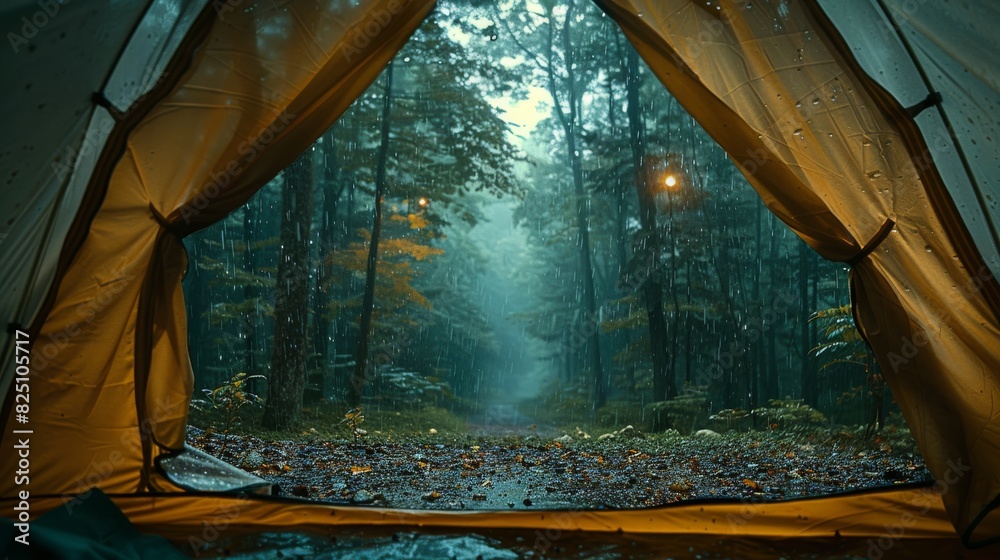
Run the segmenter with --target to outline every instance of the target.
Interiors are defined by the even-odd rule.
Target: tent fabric
[[[196,21],[189,2],[182,17],[167,9],[145,13],[162,15],[166,32],[145,54],[104,54],[97,73],[119,80],[73,89],[83,116],[52,115],[56,126],[45,133],[47,158],[64,148],[63,137],[80,146],[83,127],[113,123],[99,141],[100,153],[78,158],[74,173],[83,182],[45,187],[27,224],[49,225],[22,255],[4,239],[4,258],[27,255],[39,265],[16,270],[21,293],[3,296],[22,325],[35,315],[35,373],[31,380],[33,432],[32,463],[47,467],[32,472],[33,509],[40,512],[93,485],[116,495],[115,501],[136,524],[162,532],[198,527],[236,499],[184,493],[152,467],[182,450],[192,382],[181,280],[188,264],[181,238],[224,218],[306,149],[376,77],[433,6],[433,0],[256,3],[251,10],[221,2],[203,7]],[[970,543],[1000,535],[1000,515],[990,514],[1000,492],[1000,429],[994,420],[1000,389],[998,288],[937,173],[914,121],[891,95],[864,74],[829,20],[814,2],[721,2],[601,0],[673,95],[731,155],[771,210],[825,257],[854,264],[852,279],[859,325],[877,353],[891,387],[943,492],[943,505],[920,510],[909,536],[940,536],[950,533],[943,511]],[[735,533],[762,535],[879,535],[904,512],[913,512],[910,489],[766,505]],[[266,527],[405,522],[425,526],[557,526],[557,512],[452,513],[395,512],[254,499],[238,504],[235,525]],[[690,505],[672,509],[572,513],[571,528],[644,532],[724,532],[705,511],[742,517],[749,505]],[[0,464],[0,496],[13,497],[14,464]],[[149,96],[122,93],[142,65],[138,89]],[[55,343],[56,352],[40,371],[38,358]],[[136,11],[123,29],[145,29]],[[61,245],[60,268],[54,274],[51,252]],[[49,185],[45,174],[17,184]],[[12,446],[8,408],[3,446]],[[67,233],[59,229],[74,211],[77,217]],[[47,306],[38,303],[51,281]],[[120,49],[127,32],[115,32]],[[94,108],[90,92],[102,92]]]
[[[1000,424],[996,420],[1000,398],[1000,324],[996,282],[957,215],[913,120],[897,102],[859,69],[826,16],[813,2],[718,2],[603,0],[598,2],[617,20],[653,70],[683,106],[724,147],[771,210],[824,257],[852,263],[853,304],[860,330],[875,350],[887,380],[934,476],[949,485],[943,498],[955,527],[971,542],[996,537],[998,532],[974,533],[983,515],[992,515],[1000,489]]]
[[[31,380],[32,401],[46,404],[32,408],[31,424],[36,440],[47,442],[32,449],[33,461],[48,467],[32,474],[32,488],[51,494],[75,493],[95,484],[107,492],[180,489],[152,472],[154,459],[183,447],[192,375],[187,353],[184,301],[180,283],[188,264],[180,237],[213,223],[238,207],[312,143],[374,79],[429,11],[433,2],[382,0],[361,4],[340,0],[323,4],[304,2],[281,5],[265,3],[251,10],[211,5],[204,10],[212,27],[180,82],[130,132],[121,157],[114,164],[103,200],[81,246],[70,257],[73,262],[58,281],[58,290],[36,341],[72,335],[67,347]],[[12,495],[13,464],[4,463],[2,495]],[[91,316],[81,325],[79,311],[89,304]],[[9,429],[3,445],[11,445]]]
[[[56,560],[139,560],[153,558],[160,560],[181,560],[188,558],[162,536],[141,534],[110,498],[98,490],[93,490],[86,499],[75,502],[71,500],[51,509],[30,523],[27,547],[14,543],[13,538],[24,534],[8,520],[0,520],[0,551],[7,560],[37,559]]]
[[[531,529],[545,533],[574,531],[621,532],[640,534],[705,534],[768,537],[885,537],[889,540],[928,538],[955,538],[955,532],[946,514],[939,494],[932,488],[908,487],[779,502],[719,501],[681,502],[656,508],[589,511],[535,511],[519,510],[497,511],[429,511],[343,506],[248,495],[190,494],[128,495],[111,497],[139,531],[158,534],[176,541],[215,541],[220,531],[317,531],[340,525],[378,525],[404,528]],[[33,507],[57,507],[61,499],[40,499]],[[11,503],[0,499],[0,507],[10,507]]]
[[[38,312],[57,271],[60,252],[101,152],[116,121],[111,112],[95,103],[91,96],[98,91],[114,92],[117,113],[126,113],[135,101],[147,93],[207,0],[129,2],[45,3],[26,1],[6,2],[0,10],[0,19],[11,23],[5,35],[10,48],[0,49],[0,66],[5,69],[7,87],[15,90],[3,123],[9,147],[0,154],[0,175],[5,204],[0,209],[0,252],[5,258],[0,273],[0,317],[26,328]],[[0,391],[5,395],[13,377],[12,334],[6,328],[0,331]],[[142,68],[150,78],[137,79],[135,68]],[[131,71],[124,72],[122,62],[127,58]],[[49,352],[58,352],[57,344]]]
[[[835,0],[820,0],[820,4],[851,48],[852,54],[868,75],[888,91],[905,107],[917,106],[930,92],[940,92],[943,100],[938,106],[924,110],[915,119],[922,132],[934,162],[981,254],[995,277],[1000,276],[1000,243],[997,225],[1000,221],[1000,200],[988,194],[997,192],[1000,160],[994,156],[1000,151],[1000,86],[995,69],[994,54],[1000,47],[995,29],[983,23],[1000,21],[1000,4],[985,2],[953,3],[876,0],[861,2],[839,2]],[[964,164],[955,142],[965,156]],[[918,64],[906,63],[913,56]],[[948,123],[956,133],[952,139]]]

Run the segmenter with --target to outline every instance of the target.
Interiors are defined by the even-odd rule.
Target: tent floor
[[[222,538],[212,546],[196,549],[183,542],[174,543],[185,553],[202,558],[264,559],[279,558],[359,559],[479,559],[490,560],[560,558],[626,559],[683,558],[753,560],[757,559],[800,558],[823,560],[866,558],[871,560],[932,558],[937,559],[957,558],[973,560],[998,558],[1000,546],[970,551],[956,539],[912,539],[894,540],[890,538],[803,538],[781,539],[751,538],[722,538],[704,535],[663,535],[659,536],[579,532],[547,533],[543,530],[478,530],[474,533],[394,531],[390,528],[365,528],[355,530],[341,529],[322,534],[315,533],[271,532]]]

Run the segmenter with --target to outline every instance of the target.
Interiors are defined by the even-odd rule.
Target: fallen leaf
[[[422,499],[426,501],[434,501],[439,499],[443,496],[437,491],[432,491],[432,492],[422,495]]]

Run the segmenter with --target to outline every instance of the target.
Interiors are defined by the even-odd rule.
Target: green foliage
[[[710,425],[717,430],[732,430],[743,431],[752,428],[752,416],[750,412],[741,408],[721,409],[709,417]]]
[[[377,389],[373,392],[377,395],[383,395],[392,402],[402,404],[401,408],[412,409],[441,404],[442,400],[454,398],[449,384],[434,377],[422,375],[416,372],[397,367],[382,367],[378,373],[375,383]]]
[[[846,305],[814,312],[809,320],[819,322],[824,340],[812,350],[813,355],[825,359],[821,370],[837,364],[850,364],[859,367],[864,372],[867,395],[865,406],[868,422],[866,437],[880,430],[884,423],[884,395],[886,387],[885,379],[878,368],[872,353],[855,325],[851,305]],[[838,397],[838,403],[848,400],[858,392],[852,389]]]
[[[650,422],[654,431],[663,431],[671,428],[682,434],[688,434],[695,430],[707,418],[708,404],[707,395],[704,387],[695,389],[687,389],[673,399],[649,404],[646,409],[651,417]]]
[[[814,321],[819,325],[820,333],[824,339],[810,351],[815,357],[824,359],[820,369],[825,369],[833,365],[845,363],[854,364],[866,367],[870,355],[867,345],[862,338],[854,322],[851,304],[820,310],[815,312],[809,317],[809,321]]]
[[[248,375],[241,371],[219,386],[213,389],[202,389],[205,399],[192,401],[192,405],[197,408],[206,407],[221,415],[223,419],[222,427],[224,438],[220,455],[224,455],[228,441],[228,436],[232,428],[240,424],[242,420],[239,411],[245,407],[255,407],[263,403],[263,399],[248,390],[247,381],[254,379],[264,379],[262,375]]]
[[[355,407],[345,413],[344,418],[341,423],[346,425],[352,436],[356,444],[361,437],[362,437],[368,433],[359,426],[366,420],[360,407]]]
[[[825,415],[800,400],[787,400],[773,399],[768,402],[768,406],[754,409],[752,415],[761,419],[768,428],[789,431],[804,431],[828,425],[829,421]]]

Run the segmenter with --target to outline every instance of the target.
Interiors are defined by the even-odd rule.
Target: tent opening
[[[513,1],[482,7],[442,1],[377,80],[313,145],[234,214],[184,240],[191,262],[184,285],[195,387],[187,443],[274,484],[278,494],[321,501],[413,509],[556,509],[641,508],[699,499],[774,501],[931,480],[871,351],[854,326],[845,264],[825,261],[771,214],[727,155],[663,87],[614,22],[588,1],[551,4]]]

